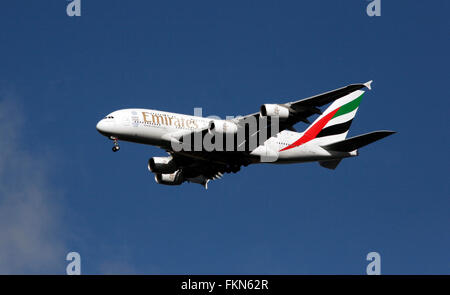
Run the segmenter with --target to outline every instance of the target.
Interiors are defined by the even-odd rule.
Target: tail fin
[[[317,135],[315,141],[319,144],[329,143],[344,140],[346,137],[353,119],[355,116],[364,93],[362,90],[357,90],[333,102],[317,120],[319,122],[321,119],[323,127]]]
[[[328,144],[339,141],[344,140],[346,137],[353,119],[355,116],[364,93],[362,90],[357,90],[336,100],[307,128],[304,134],[307,141],[314,139],[317,144],[322,145]]]
[[[287,150],[313,140],[317,145],[325,145],[344,140],[346,137],[354,117],[355,116],[362,98],[364,91],[360,90],[357,90],[335,100],[304,132],[302,136],[296,141],[290,145],[282,149],[281,151]],[[364,84],[369,89],[371,89],[372,80]]]

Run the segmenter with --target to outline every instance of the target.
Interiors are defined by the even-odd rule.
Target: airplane
[[[358,156],[358,149],[395,133],[389,130],[381,130],[346,138],[364,93],[363,87],[371,90],[372,81],[360,84],[354,84],[296,101],[278,104],[262,104],[259,112],[245,116],[222,120],[141,108],[122,109],[112,112],[98,122],[96,128],[100,133],[113,141],[112,151],[116,152],[120,149],[119,140],[156,146],[166,150],[169,156],[149,158],[147,166],[149,171],[154,173],[157,184],[172,185],[180,185],[185,182],[202,184],[207,190],[209,181],[221,178],[225,173],[238,172],[242,166],[260,163],[287,164],[294,163],[317,162],[324,168],[335,169],[343,159]],[[302,132],[297,132],[293,126],[300,122],[310,125]],[[312,123],[307,119],[316,114],[319,116]],[[322,112],[319,107],[331,104]],[[215,146],[216,142],[227,147]],[[202,146],[206,142],[212,144]]]

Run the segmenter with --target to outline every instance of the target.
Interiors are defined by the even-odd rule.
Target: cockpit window
[[[115,117],[111,116],[107,116],[103,119],[113,119]]]

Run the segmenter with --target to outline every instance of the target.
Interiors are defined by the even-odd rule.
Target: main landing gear
[[[111,137],[112,141],[113,139],[114,145],[112,148],[112,151],[115,152],[119,151],[120,149],[120,147],[118,143],[118,139],[115,137]]]

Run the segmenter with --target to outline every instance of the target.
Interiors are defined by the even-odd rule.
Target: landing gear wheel
[[[118,139],[115,137],[111,137],[112,141],[113,139],[114,145],[112,149],[113,152],[116,152],[120,150],[119,144],[118,143]]]

